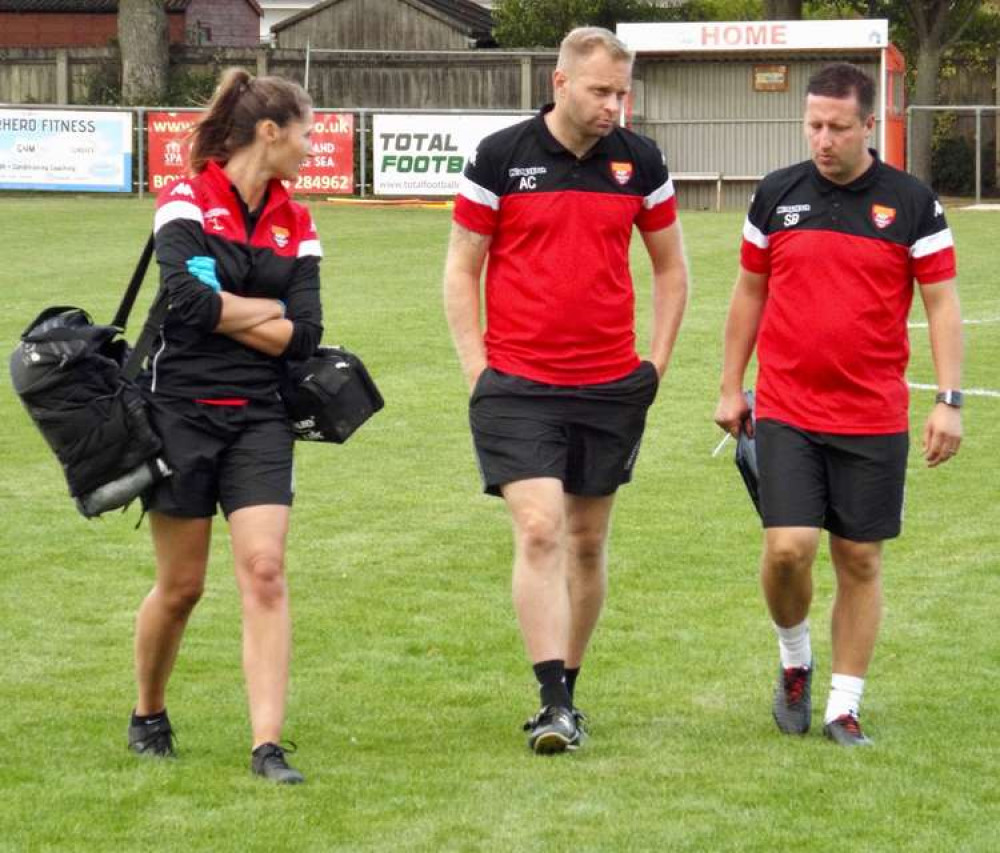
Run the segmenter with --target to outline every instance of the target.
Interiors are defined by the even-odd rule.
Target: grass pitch
[[[621,491],[610,546],[610,598],[577,689],[593,721],[591,741],[580,754],[545,760],[528,754],[518,724],[535,710],[536,696],[509,599],[510,530],[502,502],[481,496],[466,425],[466,395],[440,308],[440,275],[450,218],[445,211],[313,208],[323,242],[327,338],[361,352],[385,393],[387,408],[345,446],[298,446],[298,493],[288,556],[295,638],[287,736],[301,744],[296,760],[309,782],[298,789],[276,789],[251,778],[237,599],[224,526],[218,525],[205,597],[193,616],[170,689],[169,707],[180,737],[179,762],[136,761],[125,749],[125,727],[133,699],[131,635],[135,609],[152,581],[149,530],[134,531],[137,510],[88,523],[75,514],[56,463],[3,378],[0,441],[3,566],[0,572],[0,851],[56,851],[693,850],[995,850],[1000,808],[997,781],[1000,656],[995,625],[1000,588],[997,528],[1000,398],[969,398],[962,455],[933,472],[911,453],[904,537],[887,546],[884,625],[866,690],[862,717],[878,748],[855,753],[835,749],[818,734],[829,675],[830,561],[820,557],[812,621],[817,664],[814,732],[805,738],[781,737],[769,717],[777,648],[755,578],[761,536],[729,453],[712,458],[722,323],[735,270],[742,214],[682,214],[694,283],[687,320],[651,418],[634,483]],[[9,196],[6,200],[0,341],[8,354],[24,326],[48,304],[81,305],[103,322],[110,318],[151,221],[151,203],[130,199]],[[953,211],[965,315],[971,319],[996,319],[996,215]],[[1000,389],[1000,323],[967,326],[966,388]],[[910,380],[933,383],[926,330],[914,329]],[[633,258],[642,330],[647,322],[649,275],[639,240]],[[915,446],[933,394],[914,392],[912,426]],[[151,277],[132,324],[133,335],[153,290]]]

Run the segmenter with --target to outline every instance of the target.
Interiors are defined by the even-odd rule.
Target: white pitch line
[[[727,442],[731,437],[730,433],[726,432],[722,440],[718,444],[714,450],[711,454],[713,458],[717,456],[721,451]]]
[[[995,324],[1000,323],[1000,317],[992,317],[994,318],[974,319],[967,319],[962,321],[962,325],[976,325]],[[915,322],[907,324],[908,328],[928,328],[928,322]]]
[[[976,396],[996,398],[1000,398],[1000,391],[989,389],[972,388],[962,390],[963,395],[970,396]],[[937,385],[921,383],[908,383],[908,387],[915,390],[928,391],[937,391]]]

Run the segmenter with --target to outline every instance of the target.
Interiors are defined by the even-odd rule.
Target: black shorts
[[[656,396],[659,380],[654,366],[646,361],[621,380],[585,386],[553,386],[487,368],[478,380],[469,402],[470,423],[485,493],[501,495],[500,487],[514,481],[543,477],[560,479],[567,493],[584,496],[612,495],[620,485],[630,481],[644,429],[647,411]]]
[[[881,435],[845,435],[806,431],[775,420],[763,419],[756,422],[756,447],[760,478],[759,488],[762,520],[764,528],[797,526],[824,528],[836,536],[856,542],[877,542],[900,535],[909,438],[906,432]]]
[[[147,394],[153,426],[164,441],[164,455],[174,474],[153,488],[144,498],[144,508],[173,516],[199,518],[214,516],[218,504],[226,517],[236,510],[250,506],[275,504],[291,506],[293,497],[293,438],[281,400],[270,403],[252,401],[242,406],[217,405]]]

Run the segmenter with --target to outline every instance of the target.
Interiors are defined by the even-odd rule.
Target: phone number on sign
[[[294,188],[297,190],[320,189],[327,190],[341,190],[350,191],[352,179],[350,175],[334,175],[324,174],[322,175],[300,175],[298,178]]]

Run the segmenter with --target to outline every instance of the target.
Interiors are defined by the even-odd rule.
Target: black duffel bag
[[[154,304],[135,349],[131,351],[121,335],[153,252],[150,238],[112,325],[95,325],[87,311],[66,305],[47,308],[25,329],[10,358],[11,383],[34,422],[61,463],[69,489],[80,513],[89,518],[125,505],[170,472],[161,455],[162,443],[150,425],[143,398],[134,381],[167,308],[162,292]]]
[[[281,392],[293,432],[298,440],[343,443],[363,424],[384,406],[384,401],[374,381],[358,356],[340,347],[320,346],[310,359],[288,362],[284,385]]]

